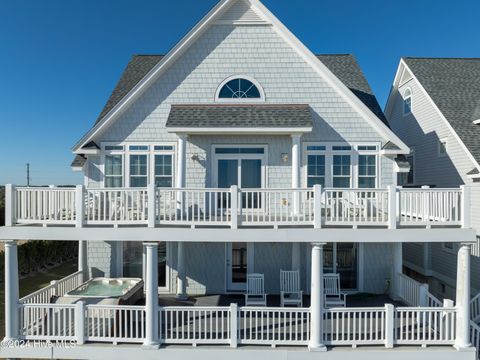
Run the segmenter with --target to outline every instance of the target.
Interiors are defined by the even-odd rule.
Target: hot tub
[[[143,280],[140,278],[112,278],[98,277],[87,281],[58,299],[56,303],[73,303],[79,300],[83,300],[88,304],[134,305],[143,295]]]

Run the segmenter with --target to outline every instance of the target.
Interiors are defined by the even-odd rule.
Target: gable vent
[[[241,0],[232,5],[216,22],[218,24],[225,24],[248,23],[260,23],[265,24],[266,22],[251,6],[247,1]]]

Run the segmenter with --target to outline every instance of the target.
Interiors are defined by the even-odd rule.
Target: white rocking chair
[[[303,291],[300,290],[300,276],[298,270],[292,271],[286,271],[280,270],[280,297],[281,307],[284,307],[286,305],[293,305],[301,307],[303,306]]]
[[[247,275],[246,291],[245,296],[245,306],[253,305],[266,306],[266,298],[267,296],[264,290],[264,274],[253,273]]]
[[[344,307],[346,306],[346,298],[347,294],[341,292],[340,283],[340,274],[324,274],[324,305],[326,308],[339,306]]]

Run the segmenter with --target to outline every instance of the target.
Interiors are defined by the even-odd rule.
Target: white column
[[[393,277],[392,281],[393,289],[393,296],[397,299],[400,293],[400,283],[399,274],[403,274],[403,246],[401,242],[393,243]]]
[[[158,321],[159,317],[158,312],[158,243],[145,243],[146,251],[146,259],[147,265],[146,269],[147,287],[145,307],[146,315],[146,333],[143,345],[144,348],[158,348],[159,344],[158,327]]]
[[[178,242],[177,245],[177,292],[176,296],[178,300],[183,300],[187,299],[186,288],[186,276],[185,265],[184,246],[184,242]]]
[[[292,144],[292,189],[296,189],[300,187],[300,140],[301,134],[291,134]],[[298,193],[294,193],[293,198],[293,210],[294,214],[298,214],[300,209],[300,199]]]
[[[301,257],[300,255],[301,251],[300,247],[300,243],[296,242],[293,242],[291,252],[292,250],[291,270],[300,270],[301,264]]]
[[[470,313],[470,244],[462,244],[458,252],[457,263],[456,303],[457,316],[456,329],[456,333],[455,346],[458,350],[471,347],[469,331]]]
[[[15,339],[19,336],[18,323],[18,311],[19,289],[18,267],[17,246],[17,242],[10,240],[5,242],[5,339],[10,340]]]
[[[311,257],[311,303],[310,307],[311,315],[311,329],[309,345],[309,351],[326,351],[326,347],[323,343],[323,336],[322,332],[323,324],[323,304],[324,300],[323,289],[323,243],[312,244]]]
[[[144,291],[145,293],[148,291],[147,288],[147,280],[146,276],[147,270],[147,257],[146,248],[145,244],[142,244],[142,277],[144,284]]]
[[[186,158],[186,145],[187,135],[178,135],[177,156],[177,166],[176,187],[181,188],[185,187],[185,180]]]
[[[84,282],[86,278],[86,273],[85,273],[87,268],[86,263],[87,258],[86,254],[87,246],[87,242],[84,240],[79,240],[78,243],[78,271],[81,271],[81,282]]]

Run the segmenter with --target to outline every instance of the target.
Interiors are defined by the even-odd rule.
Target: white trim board
[[[165,72],[173,62],[195,42],[220,15],[238,1],[247,1],[256,13],[272,23],[272,27],[319,75],[356,111],[386,140],[390,140],[400,148],[398,154],[405,154],[409,151],[407,146],[344,84],[297,38],[293,34],[258,0],[222,0],[155,66],[105,117],[82,137],[73,148],[73,153],[81,153],[81,147],[103,131],[124,112],[129,105],[134,101]]]

